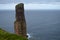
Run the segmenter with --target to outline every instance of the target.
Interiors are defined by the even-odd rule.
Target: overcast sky
[[[38,9],[36,10],[41,9],[59,9],[60,11],[60,0],[0,0],[0,10],[14,10],[15,9],[15,5],[18,3],[22,3],[20,2],[26,3],[24,5],[25,9],[30,10],[31,10],[35,9],[33,10]]]
[[[21,3],[19,2],[28,3],[51,3],[56,2],[60,2],[60,0],[0,0],[0,4],[9,3]]]

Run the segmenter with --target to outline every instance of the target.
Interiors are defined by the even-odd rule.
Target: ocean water
[[[27,27],[27,32],[30,36],[29,40],[60,40],[60,10],[25,10],[25,16]],[[0,10],[0,28],[1,28],[9,32],[14,33],[14,27],[15,15],[15,11],[13,10]]]

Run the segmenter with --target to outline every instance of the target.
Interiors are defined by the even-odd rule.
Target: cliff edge
[[[0,40],[28,40],[28,39],[21,36],[19,36],[15,34],[10,34],[12,33],[6,32],[4,29],[3,31],[0,27]]]

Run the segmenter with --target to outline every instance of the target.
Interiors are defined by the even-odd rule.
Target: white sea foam
[[[28,39],[31,38],[31,35],[27,33]]]

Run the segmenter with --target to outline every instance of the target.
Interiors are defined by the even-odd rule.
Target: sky
[[[21,3],[19,2],[28,3],[51,3],[56,2],[60,2],[60,0],[0,0],[0,4],[11,3]]]
[[[18,3],[24,3],[24,8],[27,10],[34,10],[37,9],[35,10],[42,9],[60,9],[60,0],[29,0],[31,1],[27,0],[0,0],[0,10],[15,10],[15,5]]]

